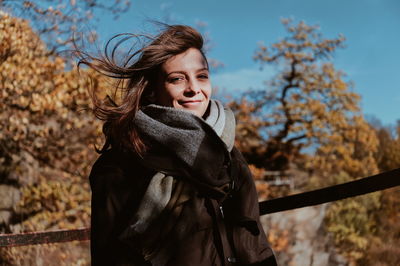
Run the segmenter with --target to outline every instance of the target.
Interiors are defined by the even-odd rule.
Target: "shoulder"
[[[90,184],[93,191],[93,188],[101,186],[117,186],[126,184],[134,182],[138,180],[143,179],[147,172],[150,172],[138,161],[138,156],[132,153],[123,152],[118,150],[110,149],[101,154],[95,162],[92,167],[89,178]]]
[[[233,164],[240,168],[241,172],[245,171],[247,175],[248,174],[251,175],[250,171],[248,167],[248,164],[246,160],[240,151],[235,147],[234,146],[230,154],[231,156],[232,164]]]
[[[246,184],[254,184],[254,182],[252,174],[248,166],[248,164],[246,160],[240,151],[235,147],[234,146],[231,152],[231,157],[232,171],[236,177],[236,181],[239,187],[241,187]]]
[[[116,150],[110,149],[100,154],[100,155],[95,162],[92,167],[92,172],[95,171],[101,171],[108,168],[119,168],[123,167],[121,158],[122,160],[125,156],[126,157],[123,153]]]
[[[90,174],[89,179],[91,184],[99,179],[107,175],[107,173],[117,173],[123,170],[123,166],[119,157],[121,157],[121,154],[113,150],[108,150],[106,151],[100,155],[93,165]]]
[[[238,161],[247,165],[247,163],[241,152],[235,147],[234,146],[231,152],[231,155],[232,159]]]

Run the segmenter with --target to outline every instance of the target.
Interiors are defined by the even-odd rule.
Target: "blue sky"
[[[346,38],[346,48],[337,50],[334,59],[335,67],[347,73],[348,79],[354,82],[354,90],[362,96],[361,107],[364,113],[378,117],[384,124],[395,123],[400,117],[400,85],[398,81],[400,56],[400,0],[338,0],[334,1],[312,0],[252,0],[244,1],[234,0],[172,1],[152,0],[132,0],[132,5],[128,13],[124,14],[116,21],[103,14],[98,14],[100,18],[97,29],[102,41],[116,34],[123,32],[145,32],[155,28],[146,21],[153,19],[161,21],[167,19],[173,23],[180,23],[194,26],[199,21],[207,23],[206,31],[209,32],[213,46],[208,55],[224,63],[224,67],[215,72],[212,77],[213,85],[230,92],[252,88],[264,88],[263,82],[272,75],[273,70],[268,67],[261,71],[258,64],[251,59],[260,41],[267,45],[277,41],[286,35],[284,29],[280,22],[281,18],[293,18],[296,22],[302,20],[309,24],[318,24],[325,38],[334,38],[341,32]]]

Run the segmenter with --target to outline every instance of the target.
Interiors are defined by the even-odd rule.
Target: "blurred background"
[[[212,81],[215,96],[233,109],[237,118],[236,144],[248,161],[258,189],[260,201],[349,181],[400,167],[400,86],[398,81],[400,29],[400,2],[393,0],[336,1],[296,0],[217,1],[205,0],[200,2],[145,0],[52,0],[22,1],[2,0],[0,4],[0,208],[0,233],[17,233],[88,227],[90,222],[90,189],[87,176],[98,155],[93,147],[101,147],[103,141],[101,123],[94,118],[87,89],[90,85],[103,97],[112,91],[113,82],[87,68],[77,71],[76,60],[70,51],[76,46],[93,55],[102,50],[109,39],[118,33],[155,34],[161,29],[156,22],[191,25],[203,33],[206,40],[206,52],[212,68]],[[395,188],[323,205],[262,216],[262,220],[268,239],[281,265],[400,265],[400,189]],[[83,241],[56,244],[0,248],[0,265],[90,265],[89,242]],[[127,50],[121,49],[121,59]]]

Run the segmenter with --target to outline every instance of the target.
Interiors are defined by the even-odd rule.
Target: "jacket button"
[[[223,164],[223,168],[228,169],[230,166],[230,162],[228,162],[230,161],[226,162]]]
[[[232,263],[236,263],[236,258],[232,257],[229,257],[227,258],[228,262]]]

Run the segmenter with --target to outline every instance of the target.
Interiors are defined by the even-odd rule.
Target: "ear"
[[[160,73],[157,67],[157,69],[150,72],[147,77],[147,83],[144,90],[143,95],[144,101],[146,102],[146,106],[148,104],[155,104],[157,101],[157,90],[159,87],[161,82],[161,78]]]
[[[142,98],[142,104],[145,105],[154,104],[158,101],[157,100],[156,92],[153,86],[147,86],[144,91],[141,98]]]
[[[151,92],[147,95],[146,96],[147,100],[151,103],[155,103],[156,101],[156,97],[155,90],[153,89],[151,89]]]

